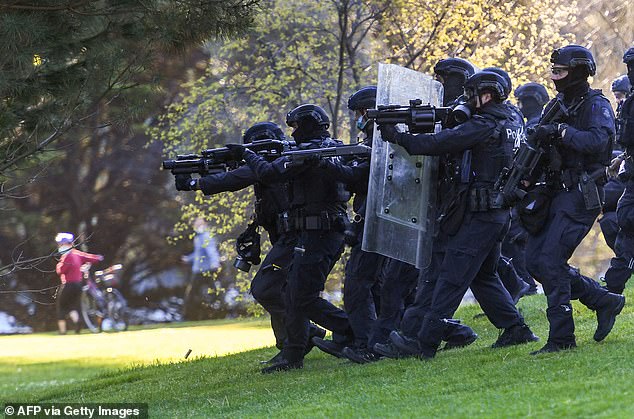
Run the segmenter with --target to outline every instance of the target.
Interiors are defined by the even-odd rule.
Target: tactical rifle
[[[552,138],[545,139],[541,138],[537,138],[536,132],[540,127],[557,121],[563,116],[568,116],[568,110],[558,97],[553,105],[541,119],[535,129],[520,146],[515,155],[512,163],[509,168],[504,168],[495,184],[494,188],[500,192],[495,201],[495,205],[500,207],[507,206],[512,206],[526,195],[526,191],[521,188],[521,181],[526,180],[537,166],[542,156],[546,152],[545,148],[550,145]]]
[[[355,145],[343,145],[334,147],[318,148],[288,151],[282,152],[282,156],[289,158],[289,162],[286,163],[286,167],[303,165],[308,160],[317,160],[325,158],[334,157],[352,156],[361,157],[366,157],[370,156],[372,148],[368,146],[360,144]]]
[[[200,155],[196,154],[178,155],[176,159],[164,160],[162,166],[164,170],[171,170],[172,174],[190,174],[197,173],[202,176],[232,170],[241,165],[241,161],[237,161],[228,147],[221,147],[220,148],[203,150]],[[295,144],[293,141],[284,141],[272,139],[263,139],[244,144],[244,147],[249,149],[266,158],[272,160],[281,156],[283,151],[291,149]]]
[[[414,134],[423,133],[433,133],[438,122],[443,128],[451,128],[464,122],[472,116],[469,108],[463,104],[459,104],[454,107],[436,107],[429,104],[423,105],[420,99],[410,100],[410,106],[394,105],[380,105],[375,109],[371,109],[367,111],[367,118],[374,121],[378,125],[403,123],[407,125],[409,132]]]

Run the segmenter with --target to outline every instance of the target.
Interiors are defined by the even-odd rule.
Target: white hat
[[[74,235],[71,233],[63,232],[56,234],[55,241],[58,243],[73,243],[74,239]]]

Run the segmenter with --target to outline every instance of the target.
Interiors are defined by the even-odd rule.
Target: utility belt
[[[500,192],[491,188],[481,187],[472,187],[469,191],[469,210],[473,212],[482,212],[494,209],[500,209],[506,207],[501,204],[496,204],[496,201],[501,202],[504,200],[498,199]]]
[[[564,169],[558,173],[559,182],[555,184],[551,184],[551,188],[558,190],[562,190],[569,191],[577,189],[582,193],[586,210],[593,210],[600,209],[603,205],[598,188],[603,186],[607,181],[607,177],[605,172],[605,168],[602,167],[590,173],[576,169]]]
[[[605,172],[605,168],[602,167],[588,174],[586,171],[581,171],[577,169],[566,169],[562,170],[558,173],[559,181],[559,189],[568,191],[576,188],[585,182],[586,183],[590,181],[594,182],[598,186],[603,186],[607,181],[607,177]]]
[[[280,234],[294,231],[310,231],[319,230],[330,231],[328,230],[344,231],[345,227],[345,222],[342,218],[346,216],[342,214],[331,214],[326,211],[322,211],[317,215],[306,215],[301,211],[295,211],[290,213],[286,212],[280,214],[278,220],[278,231]]]

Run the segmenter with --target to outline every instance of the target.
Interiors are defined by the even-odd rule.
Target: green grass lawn
[[[52,334],[4,337],[0,339],[0,390],[3,401],[76,402],[147,402],[151,417],[434,417],[594,417],[625,418],[634,417],[634,310],[627,304],[610,336],[602,343],[593,342],[592,337],[596,323],[594,314],[576,303],[575,314],[579,349],[534,357],[527,353],[539,348],[543,342],[496,350],[489,348],[499,334],[485,318],[473,318],[479,311],[476,305],[463,308],[457,314],[480,334],[480,339],[468,348],[440,353],[433,361],[391,360],[360,366],[314,351],[306,358],[304,370],[261,376],[259,361],[276,354],[275,348],[252,349],[272,344],[273,338],[266,321],[213,322],[181,324],[176,327],[142,329],[115,334],[57,336]],[[532,329],[545,340],[547,333],[544,295],[523,298],[519,305]],[[183,355],[191,348],[192,353],[186,361]],[[633,293],[628,289],[627,298],[633,301]],[[241,350],[245,352],[224,356]]]

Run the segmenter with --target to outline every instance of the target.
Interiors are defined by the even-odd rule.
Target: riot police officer
[[[625,100],[631,93],[631,84],[626,74],[617,78],[612,82],[611,89],[617,102],[616,115],[617,127],[617,140],[614,146],[613,153],[613,159],[611,166],[608,170],[609,178],[604,188],[605,196],[604,203],[602,209],[602,217],[598,220],[603,235],[607,245],[614,251],[616,239],[620,229],[618,224],[617,215],[617,204],[625,189],[625,185],[629,176],[627,169],[619,170],[627,155],[622,153],[622,146],[619,141],[620,129],[619,124],[622,107]]]
[[[423,284],[428,282],[427,278],[435,276],[445,255],[445,242],[440,235],[434,240],[430,265],[419,272],[418,285],[413,303],[406,308],[399,325],[387,335],[387,331],[383,330],[381,335],[391,338],[386,341],[377,340],[374,345],[374,350],[386,358],[401,358],[415,355],[418,351],[418,346],[415,339],[431,300],[431,295],[429,291]],[[475,68],[469,61],[454,57],[439,60],[434,67],[435,78],[443,85],[443,98],[445,106],[455,106],[463,99],[464,85],[467,79],[475,73]],[[446,341],[445,349],[449,349],[466,346],[474,342],[478,336],[471,328],[463,324],[458,320],[448,319],[445,334],[442,339]],[[452,183],[448,181],[453,168],[447,156],[441,156],[439,164],[441,174],[438,185],[438,199],[440,200],[450,192]],[[394,277],[403,275],[397,269],[402,269],[406,273],[410,273],[412,266],[399,261],[390,261]],[[398,346],[392,342],[397,341]]]
[[[270,183],[259,182],[254,172],[245,164],[231,171],[213,174],[194,179],[188,174],[175,174],[176,189],[182,191],[200,190],[207,196],[229,191],[237,191],[253,185],[255,197],[255,212],[251,227],[255,233],[260,226],[267,232],[272,246],[251,283],[250,289],[254,298],[270,315],[271,326],[275,336],[277,348],[281,350],[286,339],[286,331],[284,323],[285,311],[283,292],[294,248],[296,244],[296,235],[280,233],[277,228],[278,216],[289,209],[287,182]],[[272,122],[261,122],[255,124],[246,130],[242,138],[244,144],[267,139],[286,141],[287,139],[279,126]],[[311,335],[323,337],[326,331],[311,324]],[[281,359],[280,352],[268,363]]]
[[[434,73],[436,80],[440,82],[443,86],[443,106],[452,106],[457,102],[464,92],[463,88],[467,78],[475,73],[475,67],[467,60],[457,57],[452,57],[439,60],[434,66]]]
[[[511,225],[502,245],[502,254],[498,266],[498,273],[504,285],[512,296],[514,302],[517,303],[521,297],[537,293],[537,286],[526,270],[525,263],[525,251],[526,233],[518,219],[516,210],[513,209],[511,215]],[[521,144],[525,139],[526,126],[524,120],[524,116],[518,107],[515,106],[507,99],[504,103],[509,107],[515,126],[522,126],[521,130],[516,131],[518,135],[513,135],[513,131],[509,131],[507,146],[513,154],[518,150]],[[491,71],[501,76],[506,83],[505,87],[505,93],[508,98],[513,90],[511,77],[506,71],[498,67],[487,67],[482,71]]]
[[[503,168],[512,157],[505,146],[507,129],[520,131],[521,127],[511,127],[513,119],[508,107],[502,103],[506,98],[504,78],[493,72],[479,72],[470,77],[465,84],[465,96],[475,115],[468,121],[454,128],[443,130],[436,134],[425,134],[413,135],[398,132],[393,125],[380,126],[383,139],[402,146],[410,154],[441,155],[448,154],[452,156],[452,160],[468,166],[456,171],[465,175],[451,179],[455,189],[441,202],[440,233],[434,242],[443,240],[445,253],[438,270],[427,278],[417,296],[430,295],[431,299],[418,334],[418,355],[423,358],[433,358],[448,326],[446,319],[450,319],[470,286],[486,315],[495,326],[505,330],[493,347],[507,346],[538,340],[525,323],[499,278],[495,268],[500,256],[501,241],[508,227],[509,210],[495,205],[495,192],[493,186]],[[461,158],[467,150],[471,152],[470,163]]]
[[[356,363],[366,363],[378,360],[378,355],[372,350],[374,343],[385,341],[389,332],[396,327],[402,313],[404,300],[414,289],[419,272],[414,267],[361,249],[369,175],[369,158],[362,161],[354,160],[345,165],[339,165],[326,161],[323,168],[327,174],[346,183],[350,191],[355,193],[353,205],[355,216],[353,222],[354,236],[349,260],[346,266],[346,275],[344,287],[344,306],[355,334],[355,343],[339,350],[334,337],[332,342],[321,341],[317,338],[312,339],[316,346],[331,354],[343,356]],[[367,86],[354,93],[349,99],[348,108],[354,111],[357,118],[357,126],[364,134],[366,144],[371,144],[374,127],[366,117],[367,110],[376,107],[376,86]],[[377,309],[372,291],[379,288],[380,311]]]
[[[272,182],[289,181],[290,208],[280,220],[280,230],[297,234],[297,243],[294,251],[285,291],[287,339],[283,349],[283,359],[262,370],[263,373],[302,368],[305,349],[309,340],[309,320],[351,340],[354,338],[346,313],[320,297],[328,274],[342,253],[347,202],[350,196],[343,183],[324,177],[318,163],[295,165],[285,156],[270,162],[247,149],[232,145],[238,154],[242,152],[245,160],[260,182]],[[286,123],[294,129],[292,135],[299,149],[308,149],[337,146],[341,143],[331,139],[328,130],[330,121],[325,111],[317,105],[304,104],[287,113]]]
[[[373,352],[368,349],[368,344],[377,316],[376,292],[380,289],[380,272],[385,258],[379,254],[362,250],[363,232],[370,166],[369,157],[355,157],[343,162],[323,161],[321,165],[323,175],[345,183],[348,190],[354,194],[353,205],[354,216],[345,238],[346,244],[351,246],[350,256],[346,264],[343,293],[344,307],[354,332],[355,342],[343,342],[340,336],[334,335],[332,341],[316,338],[311,339],[315,345],[325,352],[338,357],[346,357],[360,363],[370,362],[375,359]],[[348,109],[355,112],[356,125],[365,137],[363,143],[371,146],[372,140],[373,124],[369,124],[366,116],[367,110],[375,108],[376,86],[366,86],[351,95],[348,101]]]
[[[527,129],[535,127],[539,121],[543,109],[550,99],[547,91],[545,87],[539,83],[529,82],[516,88],[514,93],[518,103],[519,108],[526,120],[526,125]]]
[[[577,299],[596,312],[598,325],[593,338],[597,341],[603,340],[611,330],[624,304],[624,297],[610,293],[593,280],[583,276],[567,263],[573,252],[590,230],[600,211],[604,170],[610,160],[614,133],[614,116],[608,100],[599,91],[590,89],[587,78],[596,73],[596,64],[590,51],[582,46],[569,45],[553,51],[551,58],[551,78],[559,94],[545,108],[544,115],[551,115],[554,106],[562,108],[561,116],[554,121],[541,121],[535,133],[535,141],[551,145],[543,166],[541,182],[546,185],[544,193],[552,199],[540,201],[550,205],[543,207],[547,218],[540,223],[541,229],[531,230],[527,245],[527,263],[529,271],[543,286],[548,302],[547,315],[550,325],[549,339],[545,346],[532,354],[558,351],[575,347],[576,343],[570,299]],[[526,204],[534,209],[536,203],[527,202],[533,200],[530,190]]]
[[[631,94],[632,85],[629,79],[628,75],[622,75],[614,80],[611,86],[611,90],[617,102],[617,114],[626,98]]]
[[[618,202],[616,211],[619,230],[614,245],[615,257],[611,260],[609,268],[605,275],[605,279],[608,290],[614,293],[622,293],[626,283],[634,272],[634,165],[632,160],[634,153],[634,95],[630,92],[629,96],[624,100],[618,113],[617,138],[619,145],[625,149],[624,155],[617,160],[623,161],[624,172],[621,176],[625,183],[625,190]],[[627,65],[628,71],[627,75],[631,85],[634,85],[634,47],[627,49],[622,61]]]

